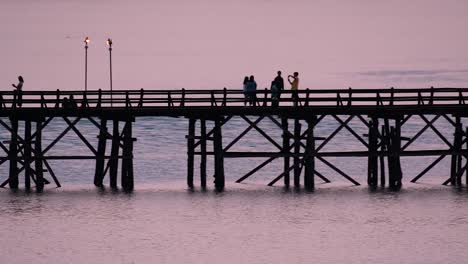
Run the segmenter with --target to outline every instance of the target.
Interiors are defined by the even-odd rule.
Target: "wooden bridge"
[[[207,184],[207,158],[212,155],[214,162],[214,184],[217,191],[225,187],[224,162],[226,158],[264,158],[266,160],[236,181],[240,182],[253,175],[275,159],[283,159],[284,167],[277,177],[271,180],[270,186],[281,180],[289,187],[292,174],[294,187],[299,187],[302,181],[305,188],[313,190],[316,178],[329,183],[328,178],[316,169],[316,162],[322,163],[354,184],[359,185],[357,181],[330,161],[328,157],[368,157],[367,184],[373,187],[386,184],[393,189],[400,189],[403,174],[400,163],[400,156],[432,156],[437,157],[410,181],[415,182],[448,155],[451,159],[450,177],[442,184],[461,185],[463,176],[468,173],[468,128],[464,127],[462,122],[468,113],[465,103],[468,99],[468,88],[397,89],[354,89],[300,90],[295,97],[291,91],[283,91],[278,106],[272,106],[271,92],[267,89],[256,91],[255,106],[244,106],[244,93],[239,90],[165,90],[73,91],[25,91],[18,95],[15,91],[0,92],[0,126],[10,134],[10,140],[0,142],[0,147],[5,154],[0,157],[0,165],[9,164],[9,174],[0,186],[18,189],[20,176],[24,174],[24,187],[29,191],[33,183],[39,193],[46,183],[54,182],[60,188],[60,183],[48,160],[91,159],[96,161],[94,183],[101,188],[107,174],[111,188],[118,188],[118,168],[120,163],[121,187],[128,192],[134,189],[133,157],[134,139],[131,126],[138,116],[155,116],[184,117],[188,119],[187,151],[187,183],[189,187],[194,187],[195,155],[200,156],[200,187],[205,188]],[[69,131],[74,131],[93,155],[52,156],[47,154]],[[233,152],[230,148],[252,129],[258,131],[278,151]],[[365,147],[366,151],[323,151],[324,147],[343,130],[352,134],[353,138]],[[426,130],[432,130],[446,146],[442,149],[407,150]],[[233,117],[239,117],[246,121],[247,127],[227,145],[223,147],[222,128]],[[43,146],[42,135],[53,119],[63,119],[68,126],[49,145]],[[94,147],[79,130],[77,124],[85,118],[97,128],[98,144]],[[339,123],[332,133],[325,137],[317,137],[314,132],[325,117],[331,117]],[[414,135],[401,135],[401,129],[416,118],[423,120],[426,125]],[[257,125],[263,120],[269,120],[283,132],[281,138],[277,140]],[[449,123],[453,132],[453,138],[447,138],[434,126],[438,119]],[[368,133],[359,134],[350,124],[350,120],[358,120]],[[20,124],[24,124],[24,136],[18,132]],[[106,153],[106,143],[110,141],[110,153]],[[108,122],[112,124],[112,129],[108,129]],[[213,147],[208,151],[209,142]]]

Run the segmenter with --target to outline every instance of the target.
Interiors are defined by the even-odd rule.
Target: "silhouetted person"
[[[72,108],[77,108],[78,106],[77,107],[77,102],[75,100],[73,95],[70,95],[69,102],[68,100],[69,104],[69,107]]]
[[[64,108],[68,108],[70,107],[70,103],[68,98],[66,97],[65,96],[62,100],[62,107]]]
[[[17,85],[13,84],[11,85],[15,88],[16,88],[17,99],[17,103],[20,108],[22,105],[22,89],[24,82],[24,80],[22,76],[18,76],[18,83]]]
[[[272,101],[272,106],[277,107],[279,104],[279,98],[280,100],[282,90],[284,90],[284,81],[282,77],[281,76],[281,71],[278,71],[276,76],[271,85]]]
[[[256,103],[256,95],[257,83],[256,83],[253,75],[251,76],[250,76],[249,80],[247,83],[247,91],[249,98],[249,105],[255,105]]]
[[[299,76],[298,78],[299,73],[298,72],[294,72],[294,74],[288,76],[288,81],[291,85],[292,94],[292,98],[294,102],[294,106],[298,106],[297,105],[299,98],[298,94],[299,82]]]
[[[272,107],[276,107],[280,104],[278,102],[279,96],[279,90],[277,86],[275,81],[272,81],[271,84],[271,88],[270,86],[271,93]]]
[[[249,81],[249,77],[247,76],[246,75],[243,82],[243,86],[244,100],[244,106],[246,106],[246,105],[249,100],[249,94],[247,88],[248,90],[247,84]]]

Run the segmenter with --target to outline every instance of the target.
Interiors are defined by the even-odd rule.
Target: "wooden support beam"
[[[104,172],[105,160],[104,158],[106,149],[107,135],[107,119],[103,117],[102,117],[100,121],[99,129],[98,142],[98,146],[96,158],[95,172],[94,181],[94,185],[98,187],[103,187]]]
[[[202,118],[200,121],[200,128],[201,140],[200,149],[201,153],[200,162],[200,180],[201,186],[202,188],[206,188],[206,179],[207,173],[206,173],[207,153],[206,155],[207,149],[207,140],[206,123],[206,119]],[[194,144],[194,148],[195,150],[195,146]]]
[[[9,173],[9,181],[8,181],[10,189],[17,189],[19,184],[18,175],[17,159],[18,149],[18,121],[15,117],[11,117],[10,119],[11,123],[11,138],[9,148],[9,158],[10,162]]]
[[[215,176],[215,187],[217,191],[221,191],[223,190],[225,185],[224,168],[224,155],[222,145],[222,132],[221,127],[222,125],[221,120],[217,119],[215,122],[214,132],[213,135],[214,139],[213,143],[214,147],[214,151],[215,157],[214,156]]]
[[[133,144],[134,140],[132,134],[132,120],[130,117],[125,123],[123,130],[123,143],[124,147],[122,153],[123,155],[122,160],[121,179],[121,183],[123,190],[128,192],[133,191],[134,187],[134,183],[133,160]]]
[[[249,119],[246,116],[242,115],[241,116],[242,120],[243,119],[252,126],[256,130],[266,139],[272,144],[280,150],[283,148],[274,140],[265,132],[261,129]]]
[[[196,119],[190,117],[189,122],[188,128],[187,147],[187,184],[189,188],[193,188],[194,186],[193,180],[194,176],[194,147],[195,139],[194,141]]]
[[[72,129],[76,134],[89,149],[94,155],[97,155],[97,150],[94,149],[94,148],[89,142],[76,127],[67,117],[63,117],[63,118],[65,121]]]
[[[282,119],[281,117],[282,137],[282,152],[284,152],[284,154],[288,154],[290,151],[290,134],[289,130],[288,119],[283,117]],[[283,160],[283,165],[284,183],[285,187],[289,187],[290,185],[290,173],[289,175],[290,160],[289,156],[285,156]]]
[[[366,147],[368,147],[368,143],[360,136],[346,123],[342,120],[336,115],[332,115],[335,119],[336,120],[341,124],[359,141]]]
[[[249,126],[242,132],[232,141],[224,148],[225,153],[227,151],[236,143],[244,136],[255,126],[265,117],[262,116],[260,117],[259,117],[252,123],[254,124],[249,124]]]
[[[43,155],[48,152],[51,148],[61,140],[72,128],[71,126],[66,126],[68,127],[46,147],[43,152]],[[79,117],[78,117],[71,123],[74,125],[78,123],[81,118]]]
[[[300,160],[299,154],[300,152],[301,132],[301,125],[299,120],[295,118],[294,123],[294,139],[293,137],[294,145],[294,154],[295,154],[293,158],[294,170],[294,186],[299,188],[300,184],[300,173],[301,175]]]
[[[117,181],[118,165],[119,145],[120,141],[119,128],[119,120],[113,120],[113,132],[112,137],[111,154],[111,158],[109,162],[110,164],[109,174],[110,182],[110,187],[116,189],[117,187]]]
[[[358,186],[360,185],[360,184],[348,175],[331,163],[322,157],[318,156],[316,157],[326,165],[345,178],[354,184]]]
[[[45,126],[39,121],[36,122],[35,141],[34,145],[35,152],[34,157],[36,176],[36,191],[38,192],[42,192],[44,187],[43,166],[42,145],[42,130]]]
[[[441,115],[437,115],[428,122],[430,123],[427,124],[419,131],[408,141],[407,142],[402,148],[402,150],[405,150],[407,148],[418,138],[431,126],[429,124],[431,124],[433,124],[440,116]]]
[[[306,189],[310,190],[314,189],[315,185],[314,175],[315,171],[315,141],[314,137],[315,118],[306,120],[308,126],[307,130],[308,132],[306,142],[306,147],[304,159],[305,168],[304,173],[304,185]]]
[[[378,146],[378,126],[379,128],[378,118],[372,117],[370,122],[369,133],[369,139],[368,149],[369,153],[368,160],[368,176],[367,181],[369,186],[376,187],[378,184],[378,158],[376,154]]]
[[[461,184],[461,177],[459,180],[456,176],[458,173],[460,165],[459,162],[461,163],[461,160],[459,160],[459,155],[454,153],[451,156],[450,182],[452,185],[456,185]],[[461,150],[461,144],[462,140],[461,121],[460,117],[456,117],[455,120],[456,125],[455,126],[454,138],[453,143],[454,141],[453,147],[455,151],[457,151]]]
[[[272,161],[278,157],[270,157],[265,161],[263,162],[252,170],[237,180],[236,183],[240,183],[258,171],[262,168],[264,167]]]
[[[30,167],[31,165],[31,133],[32,135],[31,128],[31,122],[30,120],[26,120],[27,121],[24,121],[25,125],[24,136],[25,140],[24,155],[23,153],[24,158],[24,162],[25,174],[24,172],[25,180],[25,189],[26,191],[30,191],[31,185],[31,180],[32,172]]]
[[[322,148],[326,146],[328,142],[332,139],[344,128],[345,124],[349,123],[354,117],[354,116],[350,115],[345,121],[339,125],[337,129],[333,132],[318,146],[316,150],[317,152],[321,150]]]

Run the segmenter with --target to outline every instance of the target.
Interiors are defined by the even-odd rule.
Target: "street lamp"
[[[113,44],[112,39],[108,38],[107,41],[108,48],[109,52],[109,58],[110,76],[110,80],[111,102],[111,107],[113,106],[113,102],[112,89],[113,89],[112,82],[112,42]]]
[[[84,41],[85,45],[85,91],[87,91],[87,57],[88,45],[90,42],[90,41],[89,37],[86,37]]]

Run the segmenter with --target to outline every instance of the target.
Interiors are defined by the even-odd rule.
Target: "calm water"
[[[226,159],[227,190],[223,193],[215,193],[210,182],[208,192],[187,190],[185,180],[186,149],[184,136],[187,130],[186,120],[167,118],[146,118],[137,120],[134,133],[138,138],[135,147],[136,190],[133,194],[97,190],[92,185],[94,163],[67,161],[51,163],[64,186],[61,190],[49,186],[43,194],[12,193],[7,189],[0,191],[0,219],[1,255],[11,263],[206,263],[212,261],[227,263],[364,263],[395,263],[396,259],[402,263],[464,263],[467,256],[465,245],[468,228],[468,190],[457,190],[439,185],[448,175],[448,158],[418,184],[407,183],[430,159],[403,159],[404,175],[404,189],[396,194],[382,190],[371,192],[365,187],[355,187],[319,163],[317,169],[333,180],[332,184],[318,184],[315,193],[298,192],[277,187],[266,187],[266,183],[280,173],[280,162],[268,166],[243,184],[232,183],[262,160],[242,159]],[[336,164],[364,184],[367,164],[364,159],[334,159]],[[71,132],[50,153],[86,153],[86,148]],[[261,150],[271,148],[259,134],[251,133],[232,150]],[[330,149],[349,147],[355,149],[363,148],[345,133],[334,141],[330,141]],[[247,125],[235,119],[225,127],[224,145]],[[62,131],[64,123],[57,121],[46,132],[44,146]],[[328,135],[336,124],[330,120],[325,120],[317,131],[317,136]],[[428,142],[434,142],[432,146],[442,146],[430,132],[414,148],[428,147]],[[79,126],[81,130],[88,131],[87,138],[93,142],[97,131],[84,121]],[[412,124],[403,130],[403,134],[414,134],[422,124],[416,118]],[[280,135],[272,123],[264,121],[259,125],[273,135]],[[451,132],[442,121],[438,125],[447,136]],[[359,121],[350,124],[359,131]],[[3,165],[3,176],[7,174]]]
[[[131,194],[96,190],[92,185],[94,163],[87,161],[50,161],[64,188],[58,189],[48,186],[43,194],[12,193],[7,189],[0,190],[0,263],[7,263],[381,263],[465,263],[468,222],[468,191],[439,186],[448,176],[449,160],[445,159],[417,184],[407,183],[435,158],[403,158],[404,184],[402,192],[370,191],[365,187],[355,187],[321,163],[316,168],[332,180],[332,184],[318,184],[315,193],[294,192],[264,185],[281,173],[281,161],[274,162],[240,185],[232,183],[260,163],[262,159],[226,159],[227,190],[223,193],[192,191],[186,190],[186,120],[166,118],[138,119],[135,128],[135,192]],[[2,0],[0,4],[0,87],[8,91],[20,73],[25,79],[24,89],[84,89],[84,37],[90,36],[88,87],[108,89],[108,53],[104,40],[113,37],[114,89],[239,88],[244,75],[255,74],[260,87],[268,86],[276,71],[301,72],[301,88],[362,88],[451,86],[462,87],[468,83],[468,38],[466,33],[468,2],[455,0],[374,1],[368,0],[345,1],[211,0],[139,0],[135,1],[79,0],[60,1],[54,0]],[[329,158],[339,167],[363,184],[366,180],[366,159]],[[91,154],[71,131],[49,154]],[[233,147],[232,151],[275,150],[266,140],[253,132]],[[363,146],[344,130],[324,151],[342,149],[364,150]],[[445,146],[435,134],[428,130],[410,150]],[[247,126],[240,120],[234,120],[224,127],[224,145]],[[44,134],[44,146],[64,129],[64,122],[53,121]],[[97,130],[84,120],[78,125],[92,144],[96,145]],[[317,136],[328,136],[336,125],[336,121],[325,120],[317,130]],[[416,119],[401,132],[405,136],[414,135],[424,124]],[[280,131],[269,121],[259,125],[279,141]],[[450,139],[454,130],[441,119],[435,125]],[[360,134],[368,133],[356,120],[350,124]],[[5,179],[8,167],[0,165],[0,178]],[[6,132],[0,129],[0,140],[9,140]],[[212,164],[209,160],[208,175],[212,175]]]

